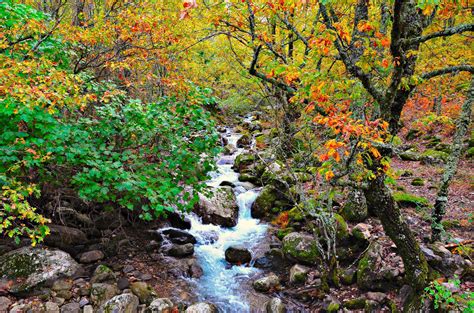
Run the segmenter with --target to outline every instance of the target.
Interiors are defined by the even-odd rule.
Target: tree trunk
[[[474,100],[474,79],[471,79],[471,82],[466,101],[464,103],[461,110],[461,114],[456,123],[456,130],[453,141],[452,147],[452,151],[447,162],[441,182],[440,188],[437,195],[432,215],[432,241],[436,241],[440,240],[443,229],[441,222],[445,214],[445,211],[448,200],[448,192],[449,186],[456,172],[463,148],[463,140],[469,128]]]

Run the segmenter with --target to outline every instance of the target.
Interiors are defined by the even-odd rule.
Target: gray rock
[[[173,309],[174,305],[170,299],[166,298],[159,298],[154,300],[153,300],[149,306],[146,311],[148,313],[164,313],[169,312]]]
[[[12,302],[9,298],[2,296],[0,298],[0,312],[7,312],[8,309],[12,303]]]
[[[190,243],[182,245],[174,244],[172,246],[168,251],[168,254],[171,256],[181,258],[190,256],[194,254],[194,245]]]
[[[366,241],[370,239],[371,235],[370,230],[372,227],[371,225],[363,223],[358,223],[360,224],[355,225],[352,230],[352,234],[355,238]]]
[[[218,311],[217,307],[214,304],[202,302],[203,303],[200,303],[194,304],[188,307],[185,311],[187,313],[217,313]]]
[[[234,245],[236,246],[231,246],[225,250],[225,260],[232,264],[244,264],[250,262],[252,258],[252,256],[249,250],[247,249],[242,245]]]
[[[368,300],[375,301],[379,303],[383,303],[387,298],[387,296],[385,293],[379,292],[368,292],[366,295],[366,299]]]
[[[249,147],[251,143],[252,140],[250,136],[246,134],[243,134],[237,141],[237,146],[238,148],[242,148]]]
[[[101,264],[96,267],[92,276],[91,281],[90,279],[91,284],[98,283],[108,282],[112,283],[116,281],[116,276],[114,272],[110,268],[105,265]]]
[[[100,313],[118,312],[119,313],[133,313],[137,312],[137,308],[139,304],[139,300],[137,296],[129,293],[123,293],[125,294],[118,295],[112,298],[102,305],[98,311]]]
[[[303,233],[294,232],[285,236],[282,241],[283,245],[283,251],[286,256],[291,259],[306,264],[316,264],[320,258],[320,255],[316,239],[311,235]]]
[[[151,286],[144,282],[133,282],[130,286],[131,290],[139,299],[141,304],[150,304],[157,296],[156,292],[155,291]]]
[[[91,251],[85,252],[81,254],[80,258],[80,262],[83,263],[93,263],[101,260],[105,257],[103,252],[99,250],[93,250]]]
[[[83,313],[94,313],[93,306],[91,305],[86,305],[83,309]]]
[[[161,231],[162,234],[167,236],[169,240],[173,243],[181,245],[189,243],[193,244],[197,243],[197,241],[193,235],[192,236],[189,232],[182,230],[173,228],[169,228]]]
[[[114,297],[118,292],[118,290],[116,286],[111,284],[103,283],[94,283],[96,284],[92,284],[91,291],[91,301],[94,306],[99,307],[110,299]]]
[[[262,292],[266,292],[272,289],[278,288],[280,284],[280,280],[278,276],[272,273],[270,273],[270,274],[266,276],[256,280],[253,282],[253,286],[256,291]]]
[[[60,310],[61,313],[81,313],[81,309],[79,303],[71,302],[72,303],[68,303],[62,306]]]
[[[290,270],[290,282],[294,284],[300,283],[304,283],[306,280],[308,273],[310,269],[307,267],[299,264],[295,264]]]
[[[78,263],[68,254],[60,250],[26,247],[24,247],[10,252],[0,257],[0,279],[10,280],[14,282],[6,289],[13,294],[18,294],[31,291],[37,286],[44,283],[56,280],[61,277],[69,277],[76,273],[80,267]]]
[[[199,195],[199,201],[195,208],[195,212],[201,217],[203,222],[205,223],[218,225],[226,227],[232,227],[237,224],[238,212],[238,208],[235,196],[231,187],[225,186],[226,187],[213,188],[211,191],[213,196],[206,196],[202,194]]]
[[[267,302],[265,306],[265,309],[267,313],[284,313],[287,311],[286,308],[281,299],[277,298],[273,298]]]
[[[58,313],[60,312],[60,308],[59,308],[58,304],[55,303],[51,301],[47,301],[44,306],[47,313]],[[3,312],[1,309],[0,312]]]
[[[58,225],[49,225],[50,235],[45,237],[45,242],[47,245],[65,249],[69,248],[73,246],[80,245],[87,243],[87,238],[86,234],[82,231],[76,228],[66,226]]]
[[[364,194],[361,190],[354,189],[348,194],[348,199],[342,208],[340,213],[344,218],[346,220],[352,222],[362,222],[367,218],[368,214],[368,208]]]

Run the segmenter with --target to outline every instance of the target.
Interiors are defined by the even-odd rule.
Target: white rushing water
[[[232,170],[233,162],[237,155],[243,152],[243,148],[231,156],[222,156],[218,162],[217,171],[211,175],[212,179],[208,182],[208,186],[217,187],[225,180],[236,185],[234,189],[239,209],[238,222],[234,228],[224,228],[211,224],[203,224],[197,216],[193,214],[189,216],[191,223],[190,233],[194,235],[198,242],[195,248],[195,255],[203,270],[203,275],[197,282],[197,293],[201,301],[208,301],[217,305],[222,312],[250,312],[250,307],[246,300],[241,287],[241,281],[249,279],[260,271],[256,268],[245,266],[229,266],[225,260],[225,250],[230,246],[239,244],[244,246],[251,251],[265,236],[267,229],[267,225],[251,217],[251,206],[260,192],[259,188],[248,190],[239,185],[238,178],[239,174]],[[240,135],[228,131],[226,136],[230,144],[235,146]]]

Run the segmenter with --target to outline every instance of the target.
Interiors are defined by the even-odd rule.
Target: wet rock
[[[240,148],[244,148],[249,147],[252,141],[252,138],[247,134],[243,134],[237,141],[237,147]]]
[[[45,243],[49,246],[57,247],[63,249],[69,249],[74,246],[83,245],[87,242],[87,238],[86,234],[82,231],[76,228],[66,226],[58,225],[49,225],[50,235],[45,237]]]
[[[105,256],[103,252],[99,250],[91,250],[93,251],[88,251],[81,254],[80,258],[80,262],[83,263],[93,263],[102,260]]]
[[[146,313],[164,313],[171,312],[174,306],[174,305],[170,299],[166,298],[159,298],[154,300],[153,300],[149,306],[146,311]]]
[[[290,268],[290,282],[294,284],[303,283],[306,281],[307,276],[310,269],[308,267],[298,264],[296,264]]]
[[[285,306],[281,299],[277,298],[272,298],[266,303],[265,308],[266,313],[286,313],[286,311],[287,311]]]
[[[98,283],[109,282],[113,282],[116,280],[116,276],[114,272],[108,267],[102,264],[98,266],[97,266],[92,276],[91,281],[90,279],[91,284]]]
[[[151,286],[144,282],[135,282],[130,285],[130,287],[132,292],[139,298],[140,302],[141,303],[146,304],[150,304],[157,296],[157,295],[155,291]]]
[[[7,312],[8,310],[8,309],[12,303],[12,302],[9,298],[2,296],[0,298],[0,312]]]
[[[372,227],[371,225],[363,223],[360,223],[353,227],[352,231],[352,235],[356,238],[360,240],[366,241],[370,239],[371,235],[370,230]]]
[[[203,303],[200,303],[194,304],[188,307],[185,311],[185,313],[217,313],[218,311],[217,307],[214,304],[202,302]]]
[[[256,155],[251,153],[244,153],[240,154],[236,157],[234,162],[233,169],[241,173],[255,163],[256,159]]]
[[[213,196],[207,196],[200,194],[198,203],[195,208],[195,212],[201,217],[203,222],[209,224],[209,223],[226,227],[232,227],[237,224],[238,212],[238,208],[235,196],[231,188],[226,186],[226,187],[213,188],[211,191]]]
[[[20,294],[30,292],[37,286],[47,282],[51,282],[59,278],[72,276],[79,270],[80,266],[70,255],[63,251],[59,250],[36,248],[28,247],[24,247],[10,252],[0,257],[0,279],[13,282],[4,287],[12,294]]]
[[[137,312],[137,308],[139,304],[139,300],[137,296],[129,293],[125,293],[120,295],[119,295],[112,298],[102,305],[98,311],[100,313],[118,312],[123,313],[133,313]]]
[[[253,282],[253,286],[256,291],[263,292],[267,292],[280,286],[280,280],[278,276],[272,273],[270,273],[270,274],[266,276],[256,280]]]
[[[170,223],[172,227],[180,229],[189,229],[191,228],[191,224],[190,220],[186,217],[182,216],[180,213],[174,212],[171,212],[167,213],[167,219]]]
[[[236,246],[231,246],[225,250],[225,260],[232,264],[243,264],[248,263],[251,261],[252,257],[250,251],[247,249],[242,245],[234,245]]]
[[[91,291],[91,302],[97,307],[99,307],[117,294],[118,294],[118,290],[116,286],[111,284],[103,283],[94,283],[96,284],[92,284]]]
[[[81,313],[81,309],[79,303],[73,302],[63,305],[60,309],[60,312],[63,313]]]
[[[176,244],[175,244],[168,250],[168,254],[171,256],[181,258],[193,255],[194,253],[194,245],[190,243],[182,245]]]
[[[304,264],[316,264],[320,258],[320,256],[318,248],[317,243],[314,237],[310,235],[305,233],[300,233],[294,232],[287,235],[283,238],[283,251],[286,256],[291,259]]]
[[[224,148],[224,152],[223,150],[224,155],[230,155],[234,154],[237,150],[237,149],[234,145],[230,144],[227,144]]]
[[[196,259],[191,259],[187,261],[188,271],[188,275],[193,278],[200,278],[203,274],[203,270]]]
[[[162,229],[162,233],[168,237],[171,242],[177,244],[181,245],[189,243],[194,244],[197,242],[197,241],[194,236],[187,232],[183,230],[171,228],[163,230]]]
[[[340,213],[344,218],[346,220],[350,222],[362,222],[367,218],[368,214],[368,209],[365,197],[362,191],[357,189],[352,189],[348,196],[348,199],[342,208]]]

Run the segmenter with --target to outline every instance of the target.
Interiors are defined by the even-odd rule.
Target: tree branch
[[[452,73],[463,72],[469,72],[474,75],[474,66],[470,65],[460,65],[456,66],[452,66],[440,69],[425,73],[423,73],[420,77],[426,80],[438,76]]]
[[[457,26],[453,27],[437,32],[432,33],[427,35],[417,37],[408,39],[404,39],[400,42],[404,45],[409,45],[417,43],[422,43],[435,38],[442,37],[452,36],[453,35],[462,33],[468,31],[474,31],[474,24],[464,24]]]

